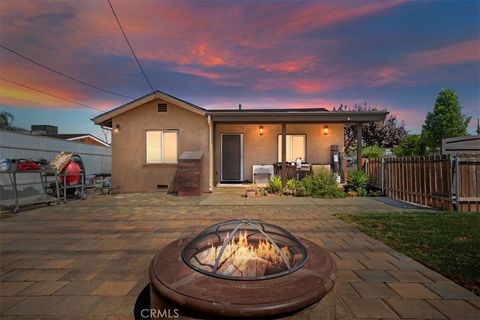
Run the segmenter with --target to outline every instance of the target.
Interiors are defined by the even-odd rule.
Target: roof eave
[[[128,103],[108,111],[95,117],[91,119],[96,125],[101,125],[109,127],[113,126],[112,125],[112,118],[123,113],[142,105],[155,99],[159,99],[179,106],[198,114],[202,115],[206,114],[207,110],[167,94],[160,91],[155,91]]]
[[[253,111],[240,111],[236,112],[208,112],[214,122],[239,123],[359,123],[383,121],[388,113],[387,111],[370,111],[362,112],[358,111],[354,112],[301,112],[261,112],[261,113]]]

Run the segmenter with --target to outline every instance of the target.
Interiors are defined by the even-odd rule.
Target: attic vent
[[[157,103],[157,112],[167,112],[167,104],[163,103],[159,103],[158,105]]]

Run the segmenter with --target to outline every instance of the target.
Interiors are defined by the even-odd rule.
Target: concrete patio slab
[[[437,318],[480,318],[480,298],[437,273],[336,218],[333,214],[343,212],[394,211],[399,209],[371,199],[354,198],[330,200],[309,198],[273,197],[247,199],[233,189],[226,192],[192,198],[181,198],[160,193],[150,194],[129,194],[113,196],[93,196],[85,201],[72,201],[64,205],[38,208],[0,219],[0,293],[1,317],[7,319],[85,319],[133,319],[133,307],[138,294],[148,283],[148,266],[156,251],[179,237],[193,236],[209,225],[224,220],[243,217],[260,219],[283,226],[298,236],[307,238],[327,249],[338,265],[336,301],[337,319],[372,318],[403,318],[414,319]]]

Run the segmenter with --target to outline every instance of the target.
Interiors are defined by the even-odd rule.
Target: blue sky
[[[474,1],[281,1],[256,2],[234,1],[142,1],[111,0],[124,28],[154,88],[207,108],[234,108],[240,103],[246,108],[336,107],[342,103],[350,105],[367,103],[378,108],[385,108],[399,117],[412,132],[419,132],[426,113],[433,107],[437,93],[444,87],[451,87],[458,91],[464,112],[473,117],[471,133],[480,114],[480,1]],[[32,59],[87,82],[132,97],[138,97],[148,93],[149,89],[124,40],[106,2],[102,1],[1,1],[0,6],[0,43]],[[9,111],[16,117],[15,124],[27,128],[32,124],[56,124],[63,133],[92,133],[101,137],[101,130],[89,121],[97,112],[0,80],[0,109]],[[61,77],[20,58],[0,48],[0,76],[7,79],[103,110],[111,109],[130,100],[90,88]]]

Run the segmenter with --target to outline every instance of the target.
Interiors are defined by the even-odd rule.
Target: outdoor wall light
[[[259,129],[259,135],[262,136],[264,132],[263,126],[260,126]]]
[[[120,130],[120,126],[118,123],[114,129],[114,133],[118,133]]]
[[[323,131],[324,135],[328,135],[329,129],[329,128],[326,124],[323,128]]]

